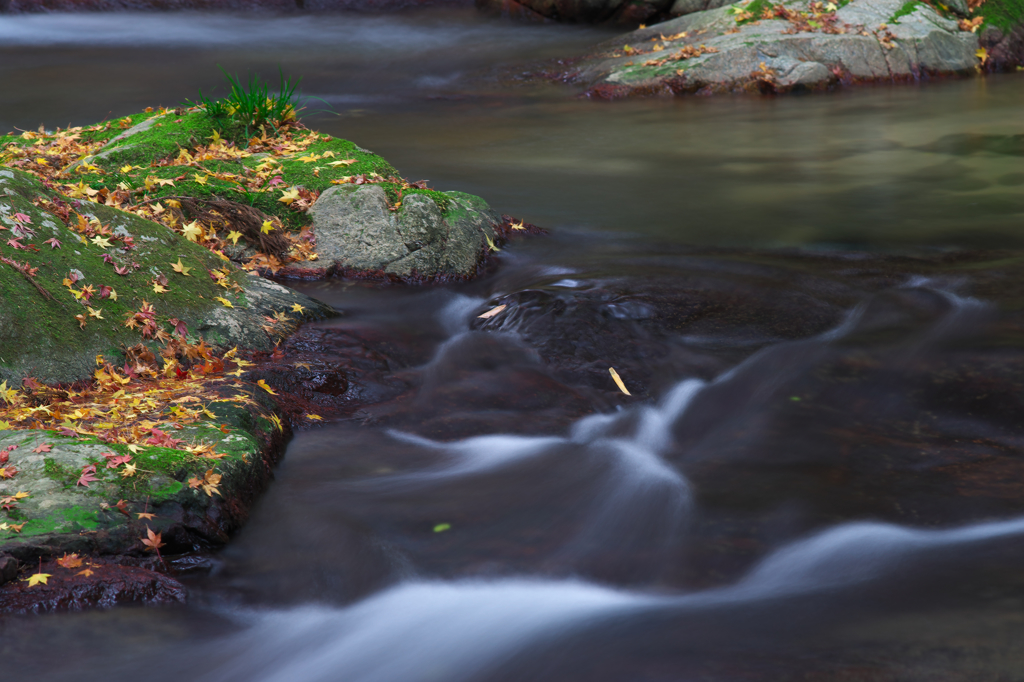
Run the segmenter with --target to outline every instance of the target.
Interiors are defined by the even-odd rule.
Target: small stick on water
[[[609,368],[609,371],[613,380],[621,391],[628,396],[631,396],[631,394],[618,374],[614,368]]]

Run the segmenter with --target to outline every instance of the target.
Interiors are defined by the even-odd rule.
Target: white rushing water
[[[560,579],[521,577],[488,580],[406,581],[347,607],[312,606],[250,614],[252,625],[246,631],[216,644],[216,654],[199,658],[206,667],[196,679],[212,682],[254,681],[453,682],[485,678],[538,647],[557,648],[558,642],[624,619],[701,617],[717,612],[812,595],[841,594],[927,561],[934,551],[966,551],[985,542],[1024,536],[1024,518],[938,530],[924,530],[871,522],[847,523],[812,534],[769,553],[733,585],[687,593],[616,589],[574,578]],[[483,475],[539,457],[584,456],[602,461],[606,479],[587,526],[561,548],[562,555],[583,556],[596,545],[613,542],[618,551],[630,552],[629,538],[640,530],[626,520],[659,518],[655,528],[667,545],[678,541],[681,524],[692,503],[688,480],[662,456],[672,448],[673,429],[706,392],[731,383],[743,384],[767,366],[780,375],[793,369],[779,361],[806,357],[855,331],[866,313],[863,306],[854,310],[839,327],[816,338],[784,344],[762,351],[712,382],[684,379],[655,406],[643,406],[616,414],[590,416],[579,421],[568,437],[481,436],[447,444],[396,432],[393,438],[441,454],[440,463],[412,472],[351,481],[352,490],[391,492],[432,485],[439,481]],[[939,292],[951,305],[930,336],[959,333],[949,323],[986,307],[975,300]],[[470,332],[458,331],[477,301],[457,300],[442,313],[455,338]],[[929,286],[920,280],[911,286]]]

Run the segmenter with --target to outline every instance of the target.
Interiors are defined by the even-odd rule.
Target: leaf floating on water
[[[609,371],[613,380],[621,391],[628,396],[631,396],[631,394],[627,388],[619,375],[614,368],[609,368]]]
[[[447,523],[443,523],[433,526],[433,532],[438,533],[446,531],[451,529],[451,524]]]
[[[478,316],[479,319],[488,319],[495,316],[503,311],[507,306],[506,304],[502,304]]]

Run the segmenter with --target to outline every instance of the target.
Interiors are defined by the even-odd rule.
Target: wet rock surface
[[[55,561],[25,565],[21,572],[23,577],[0,586],[0,612],[11,614],[38,614],[63,611],[75,611],[132,604],[152,606],[186,603],[187,597],[186,587],[173,578],[144,568],[110,563],[101,559],[93,559],[73,569],[64,568]],[[26,582],[29,574],[48,573],[47,582],[29,586]]]

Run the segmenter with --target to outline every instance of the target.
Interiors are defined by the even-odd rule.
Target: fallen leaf
[[[172,263],[171,266],[174,271],[179,273],[185,276],[190,276],[191,267],[184,266],[181,261],[180,256],[177,263]]]
[[[82,566],[83,562],[76,552],[70,555],[65,552],[64,556],[56,560],[56,563],[62,567],[68,569],[73,569]]]
[[[488,319],[495,316],[504,310],[507,306],[506,304],[502,304],[493,308],[486,312],[478,316],[479,319]]]
[[[609,368],[609,371],[615,383],[622,392],[627,395],[631,395],[619,375],[614,368]]]
[[[220,297],[216,297],[214,298],[224,306],[229,308],[233,308],[234,307],[232,303],[228,300],[226,298]]]
[[[283,192],[282,196],[277,200],[290,206],[294,202],[300,198],[299,190],[296,187],[291,189]]]
[[[32,449],[32,453],[39,453],[50,452],[52,448],[52,445],[47,443],[43,443]]]
[[[156,518],[156,514],[145,512],[137,513],[137,519],[146,519],[150,520]]]
[[[199,226],[195,220],[183,228],[183,235],[190,241],[196,242],[203,233],[203,229]]]
[[[167,544],[162,542],[162,533],[154,533],[151,529],[147,527],[147,537],[141,540],[142,544],[146,546],[149,551],[154,551],[159,552],[159,548],[164,546]]]
[[[277,395],[276,392],[271,389],[263,379],[257,380],[257,385],[259,386],[272,395]]]
[[[38,584],[47,584],[47,580],[53,574],[47,574],[40,572],[30,576],[27,580],[30,588]]]

